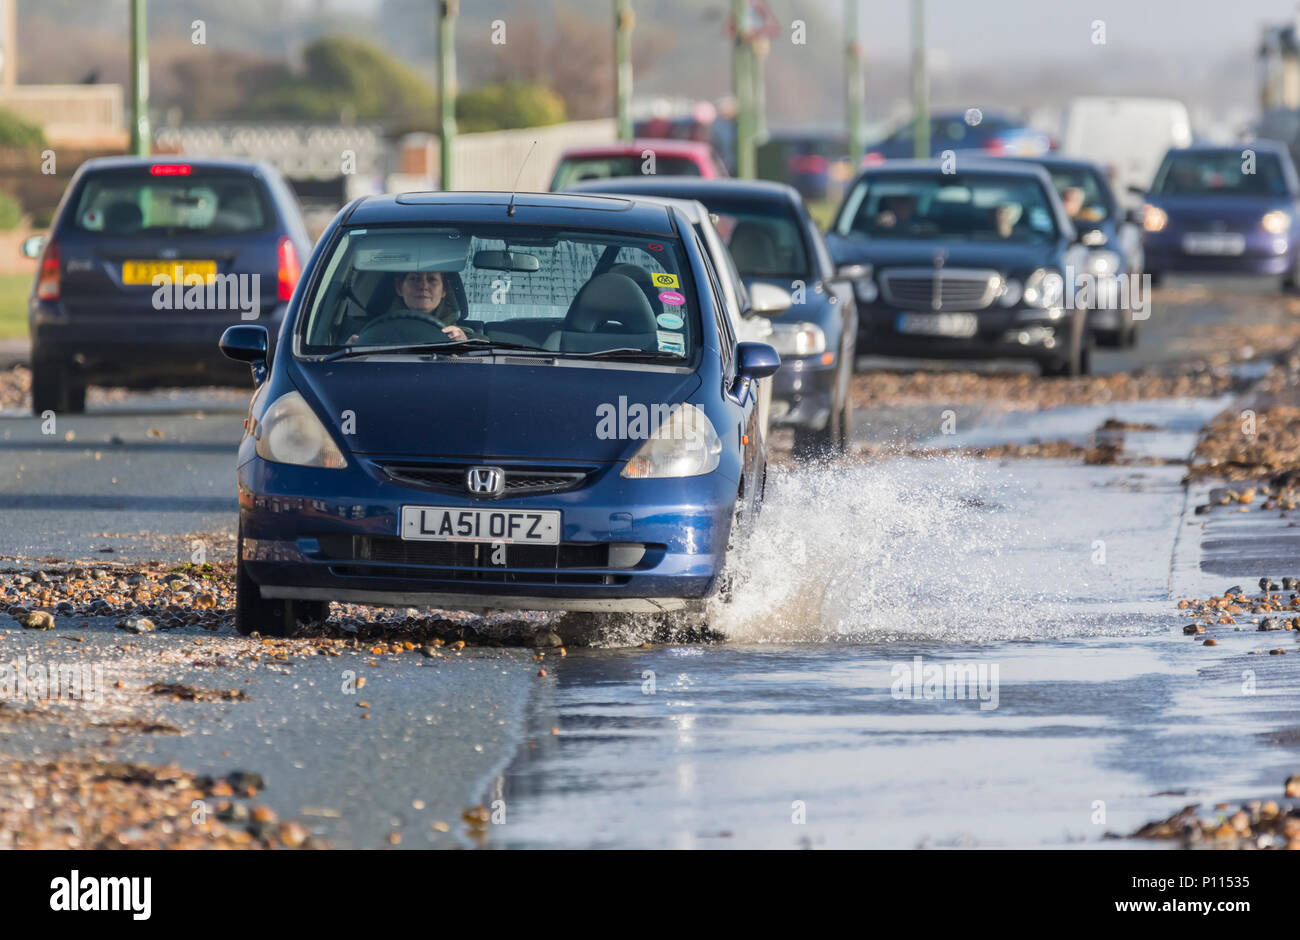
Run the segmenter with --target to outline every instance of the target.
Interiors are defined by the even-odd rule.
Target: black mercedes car
[[[838,276],[824,240],[798,192],[789,185],[763,181],[646,176],[586,182],[570,187],[575,192],[597,192],[696,200],[708,209],[750,294],[775,288],[787,295],[778,312],[770,314],[771,332],[763,338],[780,353],[782,364],[772,383],[771,426],[793,428],[795,457],[809,457],[847,451],[852,434],[852,403],[850,391],[857,316],[850,279]]]
[[[1046,171],[1020,162],[960,161],[955,172],[947,173],[938,161],[891,161],[863,172],[848,191],[827,237],[829,248],[841,271],[854,274],[859,319],[857,354],[934,359],[1032,359],[1044,375],[1077,375],[1089,372],[1091,340],[1085,305],[1075,305],[1075,284],[1067,282],[1067,274],[1086,271],[1087,255]]]

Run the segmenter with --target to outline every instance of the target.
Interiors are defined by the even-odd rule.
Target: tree
[[[345,112],[360,119],[380,119],[399,124],[422,120],[431,121],[436,107],[436,96],[432,88],[414,71],[372,44],[343,37],[327,37],[311,43],[303,52],[304,68],[301,76],[289,76],[253,99],[249,111],[260,117],[318,120],[336,119]]]
[[[551,89],[539,84],[522,82],[505,82],[480,86],[460,95],[456,107],[458,128],[465,132],[470,132],[539,126],[560,123],[567,119],[564,100]]]

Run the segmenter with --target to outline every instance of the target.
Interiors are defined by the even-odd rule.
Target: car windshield
[[[1086,167],[1066,167],[1048,166],[1047,170],[1052,182],[1069,214],[1077,221],[1094,223],[1106,221],[1113,213],[1114,209],[1108,193],[1096,171]]]
[[[167,166],[166,174],[155,175],[148,166],[123,170],[94,171],[84,178],[71,223],[82,232],[100,233],[119,238],[132,235],[184,234],[244,234],[262,230],[270,224],[271,212],[263,183],[248,173],[212,170],[186,165]]]
[[[1045,188],[1031,177],[990,174],[952,174],[926,173],[866,176],[858,182],[847,199],[835,227],[836,233],[880,239],[957,240],[1020,243],[1048,241],[1059,237],[1054,212]]]
[[[552,191],[560,191],[580,181],[644,175],[701,176],[700,167],[691,159],[674,156],[629,154],[621,155],[567,158],[560,163],[551,186]]]
[[[356,355],[414,347],[460,353],[497,346],[525,353],[535,350],[550,354],[689,361],[699,343],[699,319],[687,262],[679,240],[512,224],[491,226],[383,227],[344,229],[322,264],[323,273],[306,307],[299,352],[305,355]]]
[[[808,280],[811,275],[806,248],[797,217],[789,207],[783,205],[709,198],[707,208],[716,217],[715,226],[728,248],[738,271],[744,277],[760,277]]]
[[[1234,149],[1223,151],[1170,154],[1163,162],[1154,179],[1151,193],[1161,196],[1283,196],[1287,194],[1287,186],[1280,161],[1275,154]]]

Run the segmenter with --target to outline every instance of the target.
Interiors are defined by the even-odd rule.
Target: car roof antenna
[[[516,177],[507,209],[507,215],[511,217],[515,214],[514,200],[518,190],[519,182],[522,177],[523,170],[537,143],[537,140],[533,140],[531,145],[522,162]]]

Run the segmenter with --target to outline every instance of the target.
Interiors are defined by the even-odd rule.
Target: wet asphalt
[[[266,776],[264,800],[283,818],[300,818],[333,845],[364,847],[740,847],[1113,845],[1104,834],[1128,831],[1191,802],[1270,795],[1300,764],[1296,655],[1266,655],[1293,635],[1235,633],[1211,651],[1182,636],[1174,598],[1206,596],[1238,581],[1300,572],[1300,539],[1292,528],[1218,514],[1195,517],[1178,467],[1086,467],[1055,461],[933,463],[898,459],[883,466],[778,478],[765,518],[769,545],[751,557],[752,582],[720,620],[727,643],[573,651],[547,660],[544,677],[527,649],[472,650],[445,660],[349,653],[214,670],[189,657],[187,646],[207,635],[191,628],[127,641],[106,618],[92,619],[73,653],[136,688],[156,679],[246,690],[247,702],[158,704],[150,710],[184,730],[180,735],[114,735],[41,724],[5,728],[4,751],[22,756],[88,748],[211,774],[250,769]],[[0,415],[0,565],[29,567],[35,558],[187,561],[191,540],[234,533],[233,448],[244,412],[239,402],[195,393],[159,393],[104,403],[46,433],[27,415]],[[1156,424],[1160,430],[1126,437],[1131,454],[1186,455],[1200,426],[1224,400],[1062,409],[1033,415],[963,414],[963,443],[1082,435],[1110,416]],[[1098,353],[1099,372],[1159,364],[1187,355],[1190,324],[1265,324],[1282,315],[1264,285],[1247,285],[1230,304],[1219,291],[1156,310],[1137,350]],[[926,664],[997,667],[997,707],[969,699],[898,697],[894,684],[918,657]],[[51,636],[26,633],[0,614],[5,655],[51,656]],[[464,825],[459,813],[476,803],[494,808],[500,821],[483,829]],[[933,433],[932,406],[914,437]]]

